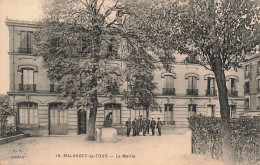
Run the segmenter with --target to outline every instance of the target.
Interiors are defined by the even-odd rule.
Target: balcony
[[[198,89],[187,89],[187,95],[198,95]]]
[[[229,96],[234,97],[238,97],[238,91],[229,91]]]
[[[36,84],[19,84],[19,91],[31,91],[35,92],[36,90]]]
[[[206,96],[217,96],[217,90],[213,89],[207,89],[206,92]]]
[[[175,88],[163,88],[163,95],[175,95]]]
[[[18,49],[19,53],[31,53],[32,52],[32,48],[23,48],[19,47]]]

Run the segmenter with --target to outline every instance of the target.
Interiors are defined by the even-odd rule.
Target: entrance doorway
[[[78,113],[78,134],[86,134],[87,128],[87,124],[86,115],[87,115],[86,111],[82,110],[79,110]]]
[[[49,134],[52,135],[67,135],[68,133],[67,115],[67,109],[62,108],[62,104],[60,103],[51,103],[49,106]]]

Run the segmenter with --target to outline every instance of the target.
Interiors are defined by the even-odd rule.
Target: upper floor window
[[[187,95],[198,95],[197,82],[197,77],[195,76],[189,76],[188,79],[188,84]]]
[[[216,96],[217,95],[216,90],[216,85],[215,78],[213,77],[208,77],[207,80],[207,86],[206,95],[209,96]]]
[[[250,67],[251,66],[247,65],[245,67],[245,78],[248,78],[250,74]]]
[[[174,77],[171,75],[165,75],[164,78],[164,82],[163,95],[175,95],[174,81]]]
[[[235,78],[229,78],[228,80],[228,84],[229,96],[236,96],[234,97],[238,96],[237,85],[237,81],[236,83],[237,79]]]
[[[245,82],[244,86],[245,90],[244,88],[245,92],[245,93],[249,93],[250,89],[250,85],[248,80],[247,82]]]
[[[21,31],[20,39],[20,43],[19,52],[22,53],[31,53],[32,51],[32,36],[33,32],[29,31]]]
[[[22,71],[21,80],[21,84],[19,84],[19,90],[24,91],[36,91],[36,85],[34,83],[34,70],[30,68],[23,68]]]
[[[260,79],[257,79],[257,83],[258,87],[257,85],[258,89],[256,90],[260,91]]]
[[[257,75],[260,75],[260,61],[258,61],[257,65],[258,63],[257,70]]]
[[[108,44],[107,47],[107,58],[115,59],[119,59],[120,58],[118,52],[118,45],[115,39],[113,38],[111,39],[110,39]]]

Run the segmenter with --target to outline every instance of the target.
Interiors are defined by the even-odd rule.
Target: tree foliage
[[[35,51],[37,56],[41,56],[48,71],[48,75],[52,83],[58,85],[59,92],[67,101],[67,107],[85,105],[90,106],[90,118],[88,126],[88,135],[92,141],[94,135],[97,107],[99,106],[98,97],[99,94],[106,94],[109,98],[113,98],[117,94],[116,90],[127,80],[135,86],[129,91],[125,91],[125,96],[127,96],[128,104],[132,104],[132,99],[128,98],[135,98],[134,103],[149,104],[155,103],[154,94],[155,85],[152,74],[155,67],[153,61],[152,55],[148,53],[148,44],[144,36],[140,34],[140,30],[126,23],[126,18],[132,18],[127,8],[117,1],[93,0],[51,0],[45,2],[43,6],[45,14],[45,18],[41,21],[39,30],[35,34]],[[121,62],[116,59],[120,58]]]
[[[15,113],[14,109],[10,108],[9,104],[9,100],[7,95],[0,95],[0,118],[1,130],[1,134],[5,134],[4,133],[7,128],[8,118],[15,115]]]

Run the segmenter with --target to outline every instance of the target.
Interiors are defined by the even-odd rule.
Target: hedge
[[[231,142],[235,157],[237,163],[243,165],[251,165],[255,164],[260,161],[260,117],[256,117],[252,118],[237,118],[231,119],[231,125],[230,129],[231,137]],[[209,117],[198,115],[200,116],[193,116],[188,119],[189,123],[189,127],[192,132],[192,153],[201,154],[206,154],[210,156],[214,159],[222,159],[222,150],[221,145],[222,147],[221,136],[222,138],[221,131],[221,119],[214,117]]]

